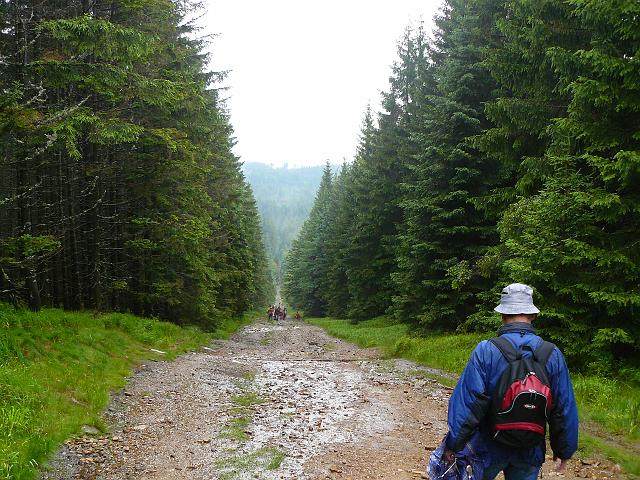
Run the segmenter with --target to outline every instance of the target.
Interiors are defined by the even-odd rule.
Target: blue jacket
[[[449,400],[448,417],[449,432],[446,439],[446,447],[455,452],[460,451],[469,440],[479,443],[488,456],[487,463],[522,463],[539,466],[545,461],[545,445],[522,449],[514,449],[502,445],[492,440],[493,433],[486,423],[486,413],[490,403],[490,397],[507,365],[506,360],[495,345],[486,340],[480,342],[475,349]],[[549,418],[550,445],[556,457],[563,459],[569,459],[577,449],[578,431],[578,414],[572,385],[565,359],[560,351],[556,346],[546,365],[553,397],[553,406]],[[542,341],[530,323],[513,323],[502,326],[498,335],[506,336],[517,349],[527,344],[534,351]],[[530,350],[524,350],[523,356],[531,355]]]

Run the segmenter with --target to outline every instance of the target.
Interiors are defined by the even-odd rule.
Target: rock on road
[[[446,410],[450,389],[429,378],[429,370],[401,360],[382,360],[377,350],[365,350],[329,337],[319,328],[287,320],[278,324],[256,323],[241,330],[228,342],[219,341],[197,353],[186,354],[173,362],[148,362],[136,371],[125,390],[116,395],[105,413],[105,420],[110,427],[109,435],[87,436],[69,441],[42,475],[42,480],[81,479],[119,480],[130,479],[160,480],[197,479],[283,479],[419,479],[429,455],[446,431]],[[617,478],[610,467],[596,462],[573,461],[568,472],[559,475],[546,466],[545,477],[573,478]]]

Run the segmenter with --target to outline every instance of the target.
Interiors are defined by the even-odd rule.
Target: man
[[[476,347],[449,401],[448,420],[449,430],[445,442],[445,458],[450,462],[469,440],[483,456],[485,466],[483,480],[494,480],[502,470],[506,480],[536,480],[545,459],[545,445],[543,441],[531,448],[516,448],[505,446],[493,438],[498,433],[490,426],[488,411],[489,399],[496,390],[497,385],[508,363],[498,347],[490,341],[482,341]],[[565,359],[556,346],[551,352],[545,365],[553,399],[552,408],[547,414],[554,461],[561,459],[556,470],[562,471],[577,448],[578,428],[577,409],[573,390]],[[514,283],[503,289],[500,303],[494,310],[502,314],[502,326],[497,334],[507,339],[525,358],[530,357],[542,342],[532,325],[539,311],[532,302],[533,289],[525,284]]]

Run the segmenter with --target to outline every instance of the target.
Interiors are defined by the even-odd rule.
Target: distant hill
[[[324,166],[297,168],[282,167],[278,168],[260,163],[245,163],[242,169],[254,193],[262,219],[265,242],[267,250],[272,259],[278,283],[281,279],[281,267],[286,252],[301,226],[308,216],[314,202],[315,195],[318,189]]]

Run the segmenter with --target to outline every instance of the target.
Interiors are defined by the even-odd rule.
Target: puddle
[[[254,418],[251,439],[246,446],[247,450],[254,451],[269,447],[274,447],[287,454],[278,471],[260,471],[260,478],[271,479],[303,479],[303,466],[305,461],[324,447],[330,444],[351,442],[355,433],[345,425],[357,414],[355,404],[359,397],[359,390],[355,386],[361,384],[363,376],[359,372],[328,362],[319,370],[316,362],[267,361],[261,364],[261,370],[255,378],[256,386],[266,403],[260,405]]]
[[[287,327],[280,325],[274,325],[272,326],[269,325],[265,326],[252,326],[246,327],[242,330],[242,334],[245,335],[265,333],[273,332],[274,331],[278,331],[291,330],[291,327]]]

